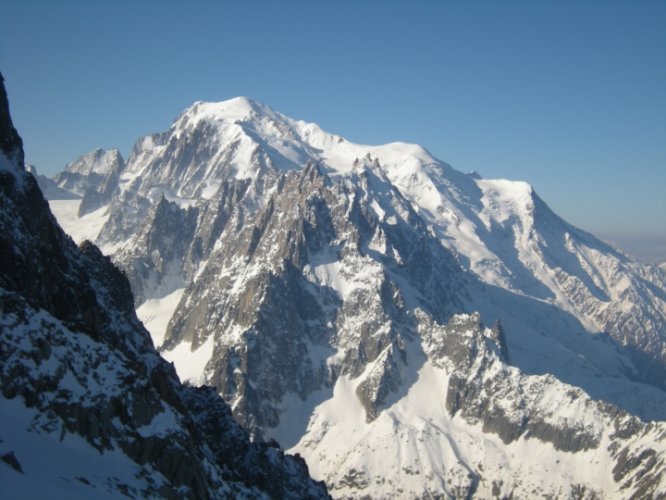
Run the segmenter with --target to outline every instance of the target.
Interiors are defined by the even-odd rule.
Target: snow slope
[[[47,491],[49,498],[87,499],[91,497],[107,499],[119,497],[118,485],[125,485],[128,492],[147,492],[147,498],[159,498],[151,484],[139,474],[142,469],[125,455],[116,451],[101,454],[82,438],[73,434],[65,434],[62,439],[54,434],[42,434],[26,428],[26,423],[39,420],[39,412],[28,408],[16,399],[8,399],[1,397],[0,402],[0,418],[3,423],[3,437],[0,446],[0,454],[11,453],[20,465],[21,474],[4,464],[0,465],[0,494],[3,498],[42,499]],[[166,483],[166,479],[162,477],[161,482]]]
[[[109,217],[106,211],[106,207],[102,207],[81,217],[78,216],[79,207],[81,203],[80,199],[69,200],[55,199],[49,200],[49,206],[54,215],[61,225],[64,231],[72,237],[76,243],[80,243],[86,240],[94,241]]]
[[[174,291],[164,297],[157,299],[150,299],[144,302],[137,310],[137,316],[148,330],[151,334],[154,344],[158,349],[161,345],[165,336],[168,323],[172,316],[185,290],[181,288]]]

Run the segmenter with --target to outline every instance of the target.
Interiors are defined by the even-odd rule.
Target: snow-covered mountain
[[[66,166],[63,171],[56,175],[53,180],[59,188],[70,191],[82,198],[77,215],[82,216],[95,210],[109,203],[113,192],[117,185],[119,176],[125,165],[124,161],[119,151],[114,149],[109,151],[96,149]]]
[[[302,459],[286,455],[274,445],[251,443],[248,434],[234,421],[230,409],[212,388],[181,385],[172,366],[159,356],[148,334],[136,317],[129,283],[122,273],[89,241],[78,248],[58,226],[33,176],[24,169],[22,143],[10,119],[3,80],[0,74],[0,417],[0,498],[68,498],[329,498],[324,485],[312,480]]]
[[[527,184],[460,173],[416,145],[396,143],[379,146],[358,145],[321,130],[317,125],[293,120],[251,99],[239,98],[219,103],[196,103],[179,116],[168,131],[138,140],[105,207],[77,218],[61,201],[51,206],[70,233],[93,238],[129,276],[139,315],[183,380],[212,384],[231,405],[235,417],[257,437],[272,437],[305,457],[316,476],[326,480],[335,495],[388,497],[467,496],[597,496],[621,498],[666,493],[664,423],[643,423],[641,419],[666,420],[666,273],[655,266],[643,266],[558,218]]]

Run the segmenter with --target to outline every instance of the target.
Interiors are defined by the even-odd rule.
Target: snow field
[[[81,200],[49,200],[49,206],[54,215],[65,232],[71,236],[74,241],[78,244],[85,240],[95,241],[98,235],[108,218],[106,211],[107,207],[102,207],[79,218],[78,211]]]

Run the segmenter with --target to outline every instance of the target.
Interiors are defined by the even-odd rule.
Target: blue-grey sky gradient
[[[179,113],[196,100],[219,101],[239,95],[253,97],[294,118],[317,122],[325,129],[355,142],[375,144],[399,140],[423,145],[436,156],[463,171],[478,170],[484,177],[527,180],[555,211],[574,224],[601,236],[610,234],[666,240],[666,2],[662,1],[393,1],[148,1],[63,1],[4,0],[0,20],[0,69],[5,77],[15,124],[24,138],[27,160],[48,176],[94,147],[117,148],[126,156],[138,137],[166,129]]]

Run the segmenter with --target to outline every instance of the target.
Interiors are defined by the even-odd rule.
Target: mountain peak
[[[180,118],[194,119],[196,120],[205,119],[217,121],[244,121],[261,116],[267,116],[274,119],[278,117],[278,113],[268,106],[256,100],[243,96],[239,96],[225,101],[215,102],[198,101],[184,111]]]
[[[124,162],[121,153],[116,149],[106,150],[97,148],[92,151],[83,155],[76,160],[65,166],[65,172],[87,175],[93,173],[102,175],[106,175],[118,168],[118,165]]]

